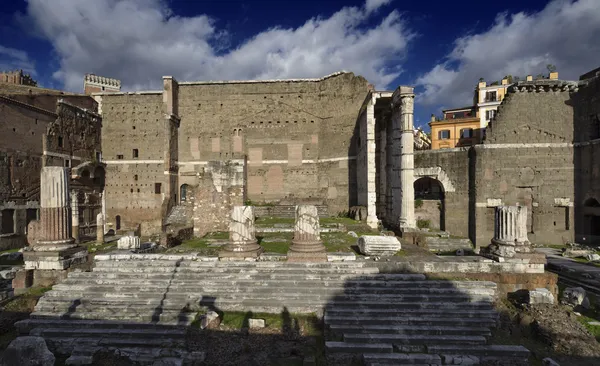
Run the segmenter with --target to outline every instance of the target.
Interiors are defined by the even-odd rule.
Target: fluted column
[[[99,243],[104,243],[104,216],[102,213],[98,213],[96,219],[96,228],[97,240],[95,240]]]
[[[376,99],[373,95],[368,103],[366,110],[366,148],[367,164],[366,168],[367,190],[367,217],[366,222],[369,227],[374,228],[378,228],[378,219],[376,213],[376,203],[377,199],[376,192],[376,152],[375,129],[376,122],[375,115],[375,107]]]
[[[393,118],[392,116],[393,147],[394,162],[395,166],[393,170],[396,176],[392,178],[393,201],[394,207],[400,207],[395,216],[398,219],[397,224],[400,229],[409,229],[416,228],[416,224],[414,210],[414,130],[413,126],[414,110],[414,95],[412,87],[406,87],[402,86],[395,91],[392,97]]]
[[[532,250],[527,234],[527,207],[521,206],[497,206],[495,213],[495,227],[494,236],[490,248],[492,253],[504,257],[512,257],[517,253],[530,253]]]
[[[67,168],[59,167],[43,167],[41,172],[40,207],[40,216],[41,238],[33,248],[38,251],[53,251],[67,249],[76,246],[72,237],[71,216],[71,204],[69,192],[69,176]]]
[[[71,213],[72,231],[72,235],[74,239],[75,243],[79,243],[79,205],[77,193],[74,189],[71,193]]]
[[[252,206],[234,206],[231,212],[231,218],[229,228],[229,242],[220,254],[221,257],[257,257],[262,251],[262,247],[258,245],[256,237],[254,209]]]

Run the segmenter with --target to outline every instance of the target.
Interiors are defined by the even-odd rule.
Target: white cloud
[[[390,0],[368,0],[363,7],[345,7],[328,18],[311,18],[298,28],[274,27],[257,34],[234,49],[223,51],[223,44],[227,44],[229,36],[225,31],[218,29],[215,20],[205,15],[186,17],[173,15],[163,0],[28,0],[27,17],[36,27],[39,34],[51,41],[60,60],[60,68],[54,75],[70,90],[81,90],[83,74],[90,72],[121,79],[125,89],[142,89],[159,87],[162,75],[172,75],[181,80],[213,80],[318,77],[344,69],[362,75],[380,88],[386,88],[402,72],[397,62],[404,57],[408,43],[412,37],[400,15],[394,11],[383,17],[376,25],[369,27],[369,22],[373,22],[374,11]]]
[[[27,73],[29,73],[32,75],[36,75],[36,72],[34,64],[29,58],[25,51],[12,48],[6,47],[0,45],[0,70],[4,70],[8,71],[12,70],[21,69]]]
[[[561,79],[577,79],[582,74],[600,65],[600,7],[597,0],[562,1],[557,0],[548,4],[542,11],[532,14],[523,13],[498,15],[493,25],[484,33],[467,35],[456,40],[454,48],[442,63],[438,64],[415,82],[426,89],[418,98],[421,104],[449,107],[458,107],[472,103],[474,87],[481,76],[489,81],[498,80],[508,74],[519,76],[531,74],[547,73],[546,66],[552,64],[556,65]]]

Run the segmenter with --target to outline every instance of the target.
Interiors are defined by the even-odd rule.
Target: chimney
[[[533,76],[531,75],[527,75],[526,77],[526,81],[533,81]]]
[[[550,72],[549,77],[550,80],[558,80],[558,72],[554,71],[555,72]]]
[[[430,122],[435,122],[436,120],[436,118],[434,114],[431,114]]]
[[[479,88],[483,88],[487,86],[486,82],[482,80],[480,82],[479,80],[478,87]]]
[[[508,85],[508,80],[507,78],[503,78],[501,81],[501,85]]]

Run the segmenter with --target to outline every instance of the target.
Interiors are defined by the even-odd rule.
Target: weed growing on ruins
[[[426,228],[430,228],[431,223],[430,220],[420,219],[418,219],[417,222],[417,227],[421,229]]]
[[[0,350],[4,350],[18,335],[16,330],[14,327],[14,323],[20,320],[27,319],[34,308],[38,300],[43,294],[51,289],[50,287],[32,287],[27,292],[9,299],[0,306]]]
[[[415,199],[414,201],[414,205],[416,209],[421,208],[423,205],[423,200],[421,199]]]

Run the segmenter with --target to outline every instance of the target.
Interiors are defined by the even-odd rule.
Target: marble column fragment
[[[231,218],[229,226],[229,243],[225,246],[223,251],[220,253],[220,257],[256,257],[264,250],[257,242],[256,236],[254,208],[251,206],[234,206],[231,212]]]
[[[104,217],[102,213],[98,213],[96,219],[96,234],[97,238],[96,241],[101,244],[104,243]]]
[[[516,253],[531,253],[532,249],[527,234],[527,207],[521,206],[497,206],[495,213],[495,225],[494,236],[490,249],[493,254],[503,257],[514,257]]]
[[[317,208],[312,205],[298,205],[295,209],[295,224],[294,237],[288,253],[288,260],[301,260],[316,261],[327,260],[326,253],[326,249],[320,237],[320,226]]]

